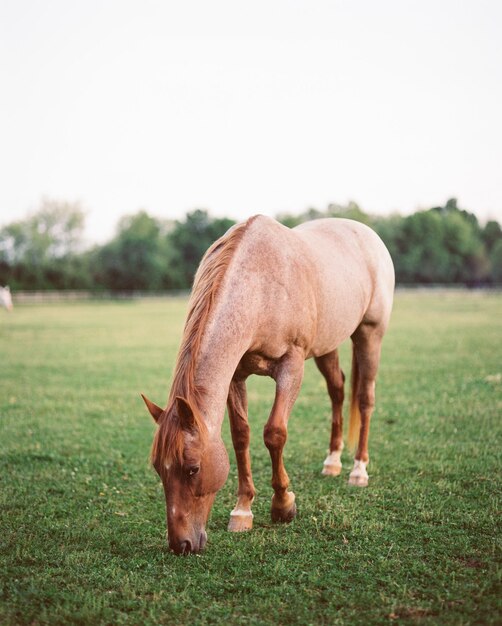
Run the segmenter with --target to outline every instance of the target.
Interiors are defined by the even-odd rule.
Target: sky
[[[256,213],[296,212],[354,200],[367,212],[385,214],[396,211],[404,214],[443,203],[452,196],[481,219],[502,219],[502,4],[499,0],[258,0],[246,3],[240,0],[1,0],[0,13],[0,226],[23,217],[38,208],[43,197],[81,203],[87,215],[87,239],[100,242],[112,237],[119,217],[143,209],[160,218],[181,218],[189,209],[206,208],[214,215],[244,219]]]

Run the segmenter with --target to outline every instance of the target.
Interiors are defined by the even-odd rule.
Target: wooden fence
[[[12,297],[14,304],[35,304],[100,300],[121,300],[144,299],[161,299],[185,297],[190,293],[186,290],[177,290],[158,292],[126,291],[122,292],[115,292],[101,291],[97,292],[77,290],[48,290],[46,291],[16,291],[12,292]]]
[[[13,304],[36,304],[101,300],[128,300],[151,299],[164,299],[186,297],[190,294],[188,290],[174,290],[158,292],[134,291],[112,292],[107,291],[57,290],[49,290],[45,291],[12,291]],[[475,287],[465,287],[461,285],[438,285],[396,285],[396,291],[448,293],[459,292],[473,293],[477,292],[481,293],[498,292],[502,291],[502,285]]]

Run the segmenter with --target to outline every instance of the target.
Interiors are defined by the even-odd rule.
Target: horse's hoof
[[[322,471],[322,475],[329,476],[339,476],[342,470],[342,466],[341,464],[337,465],[329,465],[325,464],[323,467]]]
[[[368,480],[369,478],[367,473],[366,468],[367,463],[356,459],[354,463],[353,469],[349,477],[349,485],[361,487],[366,487],[368,484]]]
[[[368,477],[360,476],[349,476],[349,479],[348,484],[352,486],[365,487],[368,485]]]
[[[324,462],[322,474],[326,476],[338,476],[341,472],[342,468],[341,459],[341,455],[342,451],[341,449],[329,453],[327,457]]]
[[[294,502],[292,506],[289,510],[283,509],[277,509],[271,508],[271,517],[273,522],[278,523],[288,523],[292,521],[296,515],[297,511],[296,505]]]
[[[297,514],[297,510],[295,500],[295,496],[293,492],[287,492],[286,495],[287,496],[286,503],[280,507],[274,506],[275,502],[275,494],[272,499],[271,517],[273,522],[288,523],[292,521]]]
[[[253,515],[251,512],[242,514],[232,512],[230,516],[228,527],[228,531],[233,532],[239,532],[251,530],[253,525]]]

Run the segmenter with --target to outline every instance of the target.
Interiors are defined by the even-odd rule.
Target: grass
[[[502,295],[468,293],[399,293],[384,349],[370,442],[370,486],[363,491],[346,485],[351,461],[345,453],[343,476],[331,480],[319,475],[329,440],[329,406],[324,384],[312,363],[308,363],[303,388],[292,415],[285,459],[300,515],[289,527],[270,524],[270,463],[260,433],[271,406],[274,385],[267,379],[253,378],[249,386],[253,468],[258,491],[253,532],[235,535],[225,531],[237,484],[234,462],[227,484],[217,497],[208,529],[209,541],[205,554],[180,559],[166,550],[163,490],[147,461],[154,428],[138,394],[143,391],[160,404],[165,400],[186,306],[185,300],[23,306],[0,317],[0,624],[465,624],[500,623],[500,459],[502,391]],[[348,346],[342,347],[342,366],[350,371]],[[228,423],[224,422],[224,438],[230,450]]]

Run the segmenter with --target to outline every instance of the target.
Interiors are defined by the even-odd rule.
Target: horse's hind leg
[[[320,357],[315,358],[316,365],[326,380],[328,392],[332,405],[332,424],[330,445],[328,457],[325,459],[322,473],[325,475],[338,476],[342,470],[341,455],[343,448],[343,422],[342,409],[344,397],[344,383],[345,377],[339,365],[338,350],[334,351]]]
[[[255,488],[253,483],[249,450],[250,432],[248,418],[246,384],[244,379],[233,379],[230,385],[227,404],[232,437],[238,470],[238,501],[230,516],[228,530],[232,532],[250,530],[253,524],[253,516],[251,507],[255,494]]]
[[[272,486],[274,490],[271,511],[272,520],[278,522],[289,522],[296,516],[295,496],[293,492],[288,491],[289,481],[283,462],[283,451],[287,438],[287,424],[291,410],[299,392],[303,376],[304,366],[304,354],[299,350],[295,350],[285,356],[277,367],[273,376],[276,381],[276,394],[274,404],[269,418],[264,428],[264,441],[269,451],[272,463]]]
[[[369,462],[368,443],[370,421],[375,403],[375,383],[380,357],[383,333],[380,327],[362,323],[352,336],[353,343],[352,388],[351,411],[349,433],[349,446],[353,448],[357,444],[353,469],[349,477],[349,484],[357,486],[368,486],[368,475],[366,469]]]

